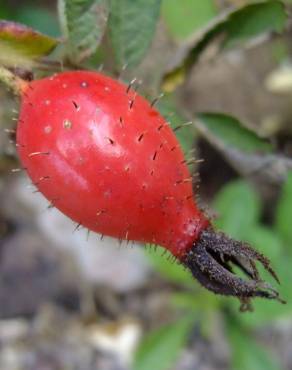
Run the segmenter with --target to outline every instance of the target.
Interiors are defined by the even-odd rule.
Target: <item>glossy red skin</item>
[[[127,93],[127,86],[99,73],[83,71],[61,73],[52,77],[31,82],[23,94],[17,133],[18,150],[22,162],[33,182],[51,203],[76,222],[93,231],[118,238],[158,244],[169,250],[180,259],[196,240],[201,230],[210,224],[197,207],[194,200],[190,173],[184,161],[184,156],[176,138],[165,119],[142,97],[132,90]]]

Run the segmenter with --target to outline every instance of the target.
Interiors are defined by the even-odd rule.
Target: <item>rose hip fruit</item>
[[[277,280],[268,259],[245,244],[231,239],[221,232],[214,231],[210,221],[196,205],[192,185],[192,178],[179,144],[167,121],[141,96],[129,86],[99,73],[84,71],[58,73],[52,77],[29,82],[21,87],[21,108],[17,131],[18,152],[23,166],[33,182],[50,203],[79,224],[95,232],[122,239],[160,245],[169,250],[193,275],[204,287],[218,294],[236,296],[241,300],[243,309],[248,309],[250,298],[257,297],[279,299],[278,293],[260,278],[255,262],[259,261]],[[232,273],[232,265],[238,266],[247,276],[246,280]]]

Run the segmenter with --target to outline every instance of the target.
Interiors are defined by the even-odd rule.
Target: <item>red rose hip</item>
[[[179,144],[167,121],[142,97],[130,87],[99,73],[84,71],[58,73],[51,77],[22,84],[22,100],[17,132],[17,140],[20,159],[33,182],[51,203],[74,221],[90,230],[122,239],[158,244],[169,250],[208,289],[216,293],[237,296],[243,303],[243,308],[248,308],[249,299],[256,296],[279,299],[276,291],[260,280],[255,261],[259,261],[275,277],[267,259],[247,245],[230,239],[222,233],[214,231],[208,219],[195,203],[190,172]],[[249,278],[244,280],[232,273],[231,263],[237,264]]]

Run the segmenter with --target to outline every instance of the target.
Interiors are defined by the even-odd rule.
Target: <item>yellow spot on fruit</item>
[[[72,129],[73,124],[72,123],[70,120],[66,119],[65,121],[64,119],[63,126],[64,128],[68,130]]]

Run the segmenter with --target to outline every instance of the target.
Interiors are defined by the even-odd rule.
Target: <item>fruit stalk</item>
[[[19,97],[24,90],[27,84],[25,81],[17,76],[8,69],[2,66],[0,66],[0,79],[13,94]]]

